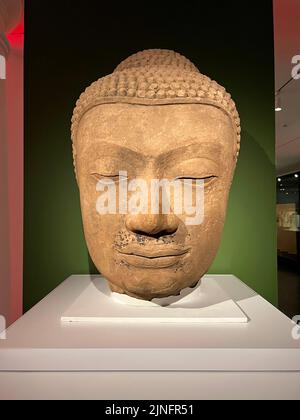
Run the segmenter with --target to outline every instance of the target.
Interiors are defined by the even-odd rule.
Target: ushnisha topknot
[[[237,158],[240,148],[240,119],[234,102],[228,92],[215,81],[200,73],[193,63],[180,54],[170,50],[152,49],[139,52],[130,56],[118,65],[112,74],[101,78],[88,87],[78,100],[73,114],[71,131],[72,135],[74,162],[75,163],[76,150],[75,143],[79,124],[82,117],[86,112],[97,105],[111,103],[123,103],[149,105],[194,103],[213,105],[225,111],[231,118],[236,129],[237,143],[235,158]]]
[[[130,56],[120,63],[116,68],[114,72],[126,70],[135,68],[144,67],[149,67],[168,66],[173,67],[176,71],[176,67],[180,70],[199,72],[196,66],[188,59],[180,54],[170,50],[156,49],[147,50],[141,51]]]

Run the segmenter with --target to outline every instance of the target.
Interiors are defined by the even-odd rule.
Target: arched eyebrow
[[[125,146],[114,144],[116,143],[102,142],[97,145],[98,147],[99,153],[97,154],[97,158],[115,157],[121,160],[127,160],[136,161],[140,163],[142,159],[144,162],[149,158],[142,153],[140,153]],[[95,143],[87,149],[92,151],[95,147]]]
[[[196,142],[184,145],[166,152],[160,155],[159,155],[158,159],[164,161],[179,159],[181,160],[189,158],[193,158],[197,157],[199,158],[218,159],[222,156],[222,152],[224,148],[220,142],[216,141],[217,142],[202,142],[204,143]]]

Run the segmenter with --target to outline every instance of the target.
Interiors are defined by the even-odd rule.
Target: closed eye
[[[122,175],[121,177],[120,174],[106,174],[92,173],[91,175],[93,179],[99,182],[103,181],[103,183],[108,184],[112,181],[116,183],[118,183],[122,181],[127,180],[128,178]]]
[[[189,176],[181,176],[174,179],[179,180],[190,180],[195,181],[200,180],[204,181],[205,186],[207,186],[209,185],[219,177],[212,175],[210,176],[201,177]]]

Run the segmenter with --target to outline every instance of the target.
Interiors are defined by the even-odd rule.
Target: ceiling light
[[[299,175],[297,174],[293,175],[296,177],[294,178],[299,178]]]
[[[281,182],[281,178],[278,178],[278,182]]]

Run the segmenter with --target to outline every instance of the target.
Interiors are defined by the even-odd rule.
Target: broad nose
[[[155,238],[157,239],[163,236],[172,235],[177,231],[179,224],[179,220],[177,216],[173,214],[164,215],[164,214],[151,215],[151,214],[144,215],[143,213],[139,215],[126,215],[126,226],[128,230],[136,234]]]

